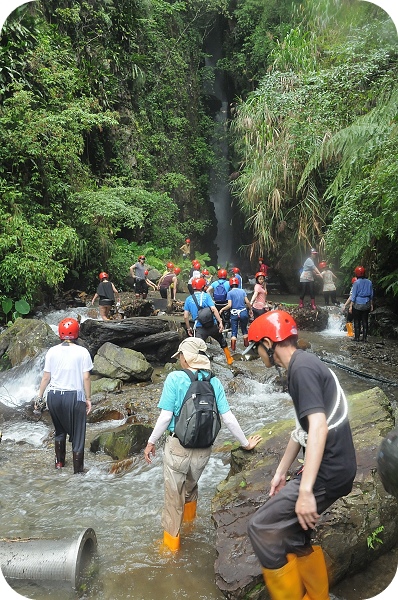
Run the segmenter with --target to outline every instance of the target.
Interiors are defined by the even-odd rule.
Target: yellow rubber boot
[[[174,537],[166,531],[164,531],[164,535],[163,540],[164,545],[172,551],[174,552],[179,550],[180,546],[180,534]]]
[[[321,546],[313,546],[313,553],[306,556],[297,557],[297,565],[300,576],[307,592],[305,596],[304,595],[305,600],[330,600],[328,575],[324,555]]]
[[[352,322],[346,322],[346,324],[347,336],[352,337],[354,337],[353,324]]]
[[[226,346],[223,350],[227,360],[227,364],[230,365],[234,362],[234,360],[230,353],[228,348]]]
[[[294,555],[289,555],[289,559],[285,566],[278,569],[262,569],[264,580],[270,594],[271,600],[303,600],[304,590],[297,565],[297,557]]]
[[[191,502],[186,502],[184,506],[183,518],[183,522],[191,522],[195,519],[196,515],[197,501],[189,501]]]

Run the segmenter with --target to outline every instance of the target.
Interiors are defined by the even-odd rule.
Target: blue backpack
[[[218,303],[226,302],[227,300],[227,291],[224,284],[223,280],[219,280],[217,285],[214,289],[213,293],[214,301]]]

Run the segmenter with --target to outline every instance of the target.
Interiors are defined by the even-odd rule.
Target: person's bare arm
[[[89,414],[91,410],[91,378],[90,371],[85,371],[83,374],[83,384],[86,400],[86,413]]]

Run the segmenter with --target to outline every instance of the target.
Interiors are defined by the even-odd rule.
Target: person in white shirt
[[[44,392],[48,388],[46,401],[55,429],[55,467],[59,469],[65,466],[66,446],[66,436],[69,435],[69,440],[72,444],[74,474],[83,472],[85,435],[86,431],[86,418],[91,410],[91,383],[90,372],[93,367],[91,357],[87,349],[74,343],[79,335],[79,324],[74,318],[67,318],[59,323],[58,330],[62,343],[49,349],[46,355],[44,369],[38,395],[35,402],[35,406],[42,404]]]

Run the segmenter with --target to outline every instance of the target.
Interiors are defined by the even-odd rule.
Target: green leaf
[[[16,311],[22,315],[25,315],[29,313],[31,308],[30,305],[24,300],[22,299],[15,302],[15,307]]]
[[[13,304],[13,300],[9,298],[7,298],[2,301],[2,308],[5,314],[7,314],[11,311]]]

